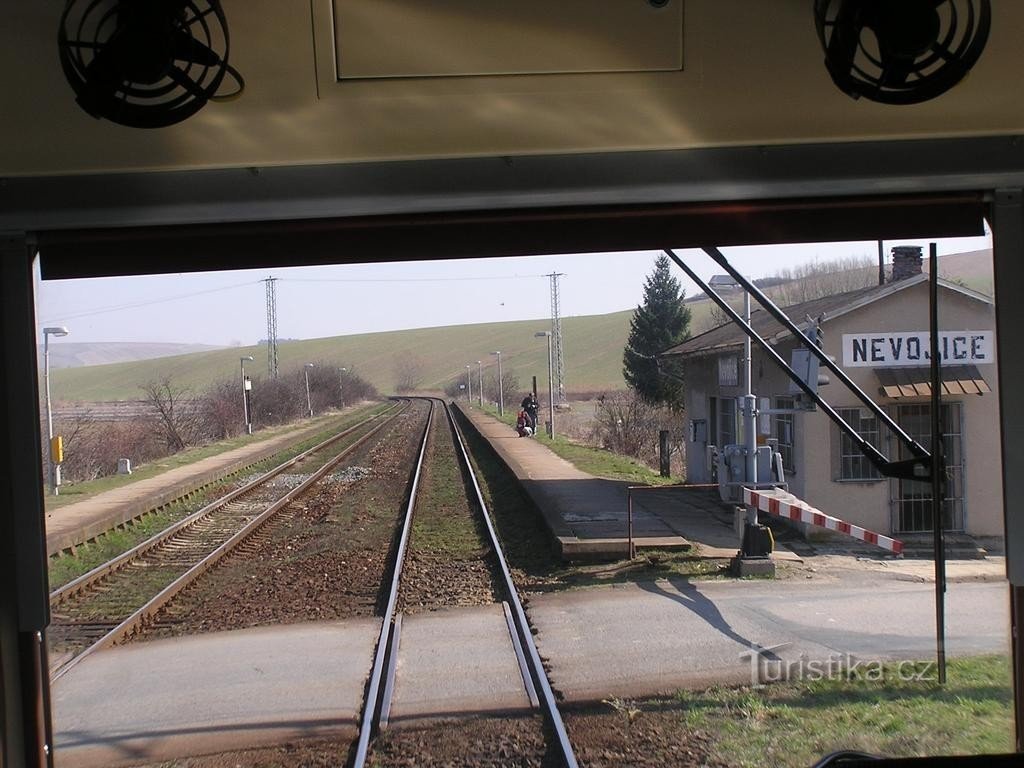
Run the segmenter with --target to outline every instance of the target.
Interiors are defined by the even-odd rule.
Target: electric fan
[[[237,97],[245,87],[241,75],[228,64],[229,38],[226,20],[219,0],[68,0],[60,22],[58,37],[60,63],[81,107],[91,115],[135,128],[157,128],[175,124],[195,114],[209,101],[221,101]],[[230,75],[237,85],[230,94],[217,95],[226,75]]]
[[[962,80],[978,60],[987,42],[991,23],[990,0],[815,0],[814,10],[816,26],[826,57],[826,66],[835,84],[851,97],[898,105],[921,103],[943,94]]]

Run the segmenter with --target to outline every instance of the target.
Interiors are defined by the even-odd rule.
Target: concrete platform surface
[[[583,472],[536,440],[519,437],[510,426],[481,411],[456,404],[478,432],[490,443],[538,508],[560,546],[563,557],[569,560],[584,560],[628,556],[628,524],[627,483],[595,477]],[[703,487],[653,486],[633,493],[634,541],[638,548],[689,550],[695,546],[695,555],[710,558],[731,558],[739,550],[739,541],[726,507],[719,502],[717,491]],[[783,545],[777,547],[776,559],[800,560]]]
[[[51,692],[57,764],[62,768],[98,768],[276,743],[299,736],[355,736],[364,688],[372,662],[373,649],[380,630],[380,619],[249,629],[116,647],[93,655],[55,683]]]
[[[850,654],[861,660],[932,659],[935,655],[933,587],[925,584],[890,584],[881,593],[877,585],[842,586],[779,581],[689,583],[683,580],[569,591],[532,597],[528,610],[542,657],[549,666],[553,686],[572,702],[600,701],[612,696],[639,696],[718,684],[750,684],[763,669],[799,674],[801,660],[848,662]],[[1006,584],[966,583],[949,585],[947,596],[947,654],[1006,653],[1009,630]]]
[[[621,557],[627,553],[627,483],[595,477],[583,472],[536,440],[519,437],[510,426],[482,412],[456,404],[477,430],[494,448],[506,465],[516,476],[541,513],[560,546],[563,557],[573,560],[612,556]],[[681,549],[689,548],[690,543],[661,519],[642,506],[634,509],[634,538],[643,540],[643,546]]]
[[[326,423],[340,415],[336,413],[315,419],[311,424],[274,430],[273,434],[261,439],[257,436],[253,441],[239,447],[88,498],[47,512],[45,521],[47,553],[51,555],[79,545],[115,527],[206,486],[229,474],[241,471],[323,430]]]
[[[396,681],[389,728],[427,719],[471,713],[527,712],[531,707],[514,649],[502,605],[467,607],[403,616],[396,672]]]

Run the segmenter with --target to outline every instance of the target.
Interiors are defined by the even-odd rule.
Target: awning
[[[883,368],[874,370],[880,382],[880,393],[886,398],[930,397],[931,393],[930,381],[931,377],[930,367],[915,367],[911,368]],[[943,366],[940,370],[943,395],[982,395],[991,391],[977,367],[972,365],[965,366]]]

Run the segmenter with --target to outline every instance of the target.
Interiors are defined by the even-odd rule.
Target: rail
[[[261,513],[249,521],[232,536],[210,552],[95,642],[57,668],[51,675],[51,681],[57,680],[94,652],[114,644],[136,631],[180,592],[261,527],[278,512],[313,485],[371,437],[392,421],[404,408],[366,432],[283,497],[273,502]],[[379,414],[287,461],[243,488],[249,490],[267,482],[286,468],[331,444],[352,431],[383,415]],[[66,586],[65,590],[73,586],[75,592],[81,591],[104,576],[124,567],[129,561],[127,553]],[[228,502],[221,499],[196,513],[192,518],[204,512],[208,515]],[[139,547],[144,547],[155,539],[166,541],[169,537],[161,533]],[[177,533],[188,526],[175,525]],[[94,575],[97,570],[107,569],[104,574]],[[233,492],[229,495],[232,499],[238,496],[238,492]],[[116,567],[107,568],[116,561]],[[135,559],[141,555],[136,552]]]
[[[422,467],[437,401],[441,403],[454,436],[461,465],[472,485],[474,498],[484,521],[491,547],[502,572],[502,586],[506,594],[506,609],[515,650],[520,659],[525,656],[526,666],[534,687],[540,694],[541,711],[548,725],[557,738],[559,748],[565,768],[579,768],[551,686],[535,643],[490,514],[485,502],[459,427],[447,403],[428,398],[431,408],[424,431],[396,555],[396,563],[369,682],[358,741],[352,763],[353,768],[365,768],[370,741],[388,708],[388,692],[393,686],[393,679],[382,680],[386,672],[394,666],[394,651],[397,647],[396,635],[400,630],[400,621],[396,621],[395,608],[398,597],[403,561],[408,542]]]

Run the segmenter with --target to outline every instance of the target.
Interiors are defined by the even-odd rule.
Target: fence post
[[[670,477],[670,432],[667,430],[660,430],[659,435],[660,461],[660,475],[663,477]]]

